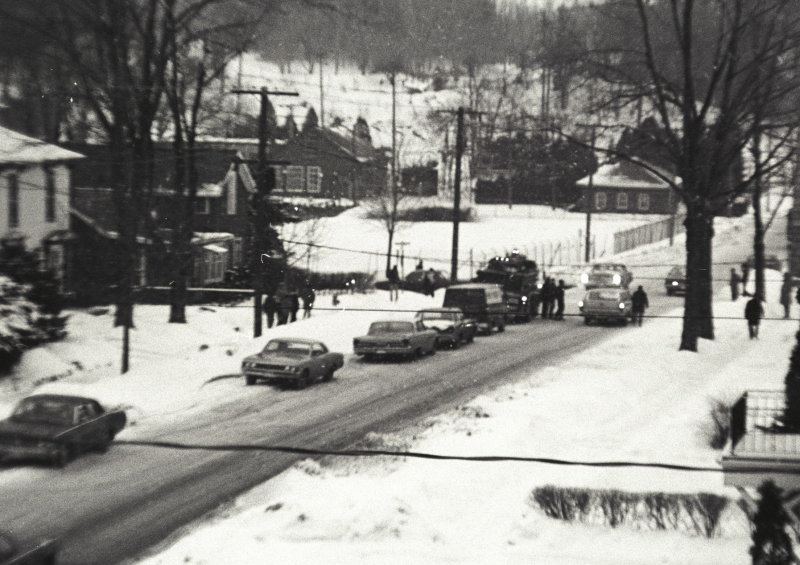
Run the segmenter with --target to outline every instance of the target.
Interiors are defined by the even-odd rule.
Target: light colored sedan
[[[425,326],[422,321],[385,320],[373,322],[370,326],[367,335],[354,338],[353,343],[354,352],[358,355],[367,358],[378,356],[395,356],[420,357],[425,354],[432,354],[436,352],[436,347],[438,332]]]
[[[334,377],[334,372],[343,366],[343,357],[341,353],[330,352],[324,343],[316,340],[297,338],[279,338],[270,340],[260,353],[245,358],[242,363],[242,372],[248,385],[253,385],[259,380],[274,383],[292,384],[297,388],[303,388],[317,380],[329,381]]]
[[[626,325],[633,318],[632,309],[633,305],[631,293],[627,289],[609,288],[600,288],[587,291],[582,300],[577,303],[584,318],[584,322],[587,326],[593,322],[614,322]]]
[[[598,288],[607,288],[614,287],[627,289],[633,278],[633,274],[629,271],[625,265],[618,263],[598,263],[593,265],[590,269],[582,273],[580,277],[580,281],[587,290]]]

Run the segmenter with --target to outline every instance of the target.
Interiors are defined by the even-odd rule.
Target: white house
[[[70,164],[84,156],[0,126],[0,245],[23,245],[28,250],[38,250],[44,266],[53,271],[64,283],[67,271],[70,212]]]

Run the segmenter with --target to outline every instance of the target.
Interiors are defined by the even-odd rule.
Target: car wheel
[[[323,378],[323,382],[328,382],[334,379],[334,369],[330,368],[325,374]]]
[[[423,351],[421,347],[419,347],[415,349],[413,354],[412,357],[419,358],[423,356]]]
[[[500,322],[497,327],[497,331],[498,333],[506,331],[505,330],[505,324],[504,322]]]
[[[666,294],[669,296],[673,296],[674,294],[674,290],[670,288],[666,290]]]
[[[251,375],[246,375],[246,385],[250,386],[255,384],[256,382],[256,377]]]
[[[460,348],[463,337],[464,336],[459,336],[454,339],[454,340],[451,346],[452,350],[456,350]]]
[[[584,324],[588,326],[589,325],[591,325],[592,321],[592,320],[590,317],[586,316],[585,318],[584,316]]]
[[[114,439],[114,434],[112,430],[107,430],[105,435],[102,441],[98,446],[97,451],[101,453],[105,453],[109,450],[110,446]]]
[[[71,457],[70,449],[66,444],[62,444],[58,446],[57,451],[54,458],[54,463],[56,467],[60,468],[64,468],[68,463]]]
[[[626,318],[622,318],[621,323],[622,326],[625,327],[628,325],[628,321],[630,321]]]
[[[296,387],[298,390],[303,389],[307,387],[309,383],[309,374],[307,370],[304,370],[296,381]]]

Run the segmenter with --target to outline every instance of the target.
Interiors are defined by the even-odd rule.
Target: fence
[[[616,254],[632,249],[667,239],[675,235],[684,231],[683,216],[674,216],[619,232],[614,234],[614,254]]]

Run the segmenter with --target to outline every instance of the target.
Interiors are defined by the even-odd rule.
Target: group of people
[[[557,285],[554,278],[546,277],[540,290],[539,301],[541,305],[541,317],[545,319],[564,320],[565,298],[565,292],[566,288],[563,280],[559,280]],[[538,308],[537,304],[533,304],[533,312],[534,318],[538,313]]]
[[[739,296],[739,284],[743,285],[741,295],[751,297],[745,305],[744,315],[747,322],[750,339],[757,339],[761,320],[764,316],[764,297],[759,294],[751,294],[747,292],[746,287],[750,268],[748,263],[743,263],[741,277],[732,267],[730,278],[731,299],[735,302]],[[783,279],[780,290],[780,303],[784,310],[784,319],[789,319],[794,285],[791,274],[787,272],[783,274]],[[795,293],[795,298],[800,304],[800,288]]]
[[[740,284],[741,286],[741,296],[750,296],[750,294],[747,290],[747,286],[749,277],[750,267],[749,263],[747,262],[741,264],[741,276],[735,268],[731,268],[729,281],[732,301],[737,301],[740,294]]]
[[[302,301],[303,318],[310,318],[315,299],[315,291],[308,284],[300,291],[295,290],[287,291],[280,290],[274,294],[267,294],[264,300],[262,307],[267,319],[267,327],[270,328],[274,325],[283,325],[288,323],[297,321]]]

